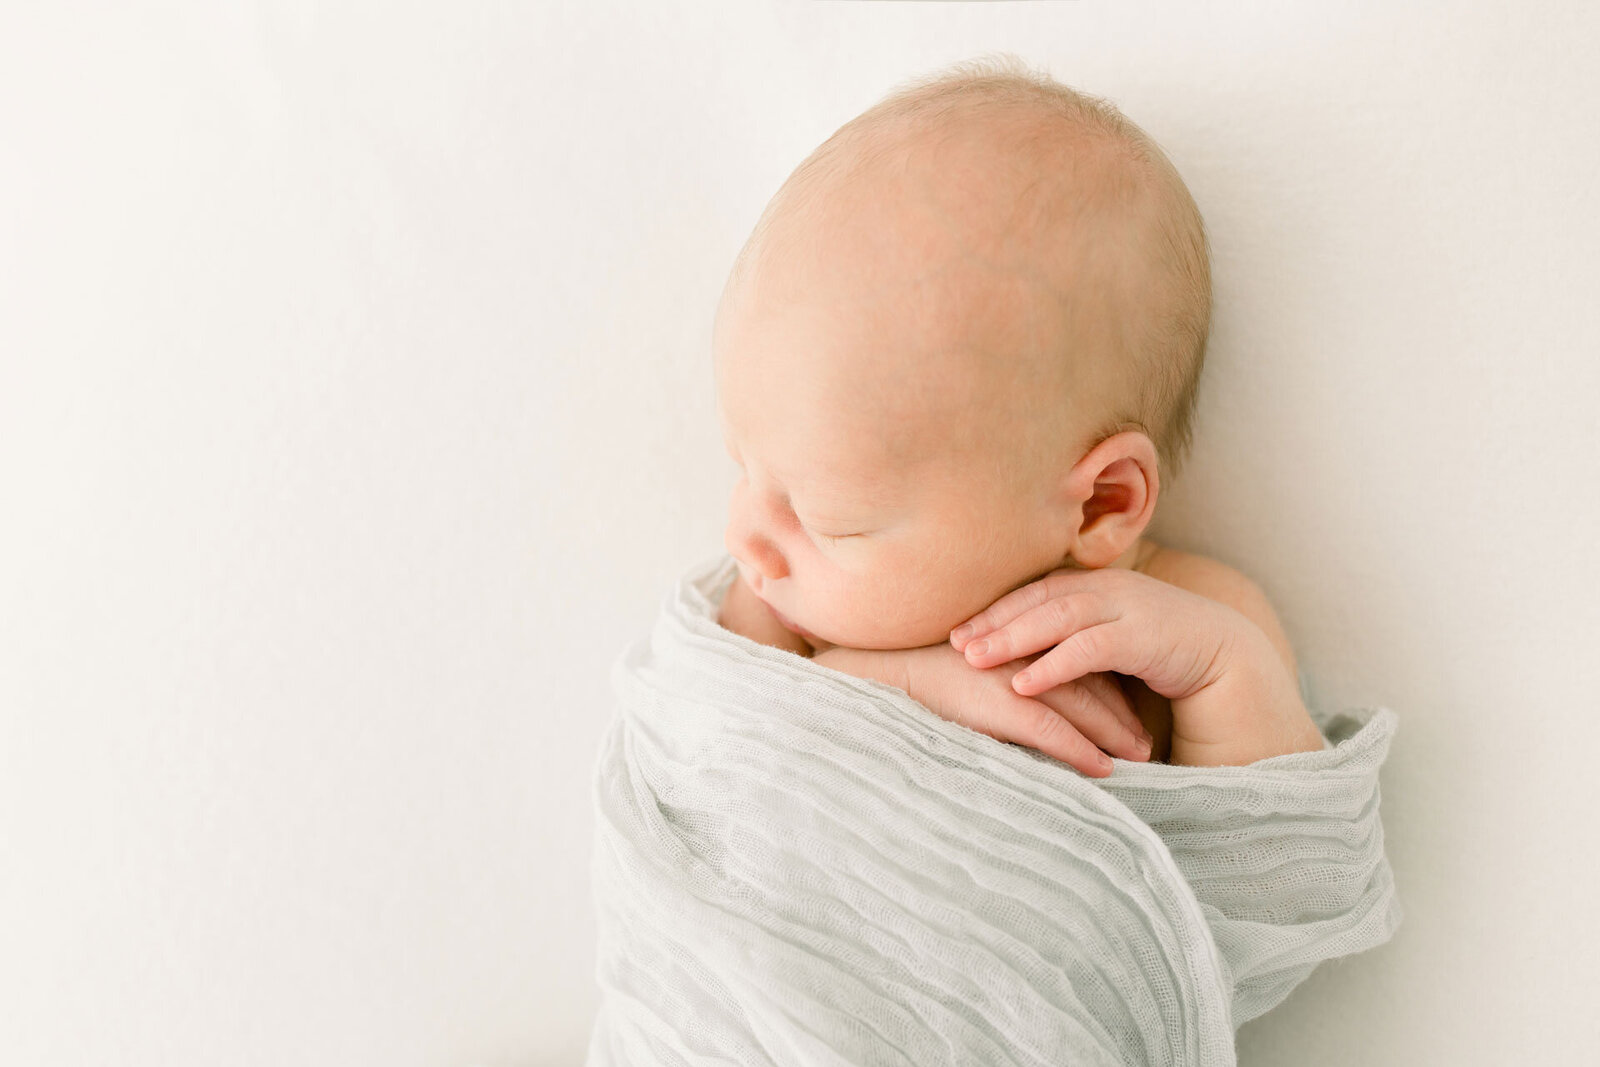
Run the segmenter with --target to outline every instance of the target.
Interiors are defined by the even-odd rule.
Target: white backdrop
[[[5,5],[0,14],[0,1061],[18,1064],[578,1064],[594,1009],[589,772],[611,709],[605,671],[686,566],[718,550],[730,471],[715,427],[709,349],[713,306],[732,258],[771,192],[812,147],[906,76],[1000,49],[1119,104],[1164,145],[1191,185],[1213,238],[1217,314],[1191,464],[1159,505],[1156,538],[1240,566],[1274,598],[1322,708],[1388,704],[1402,724],[1384,779],[1385,819],[1406,922],[1390,946],[1319,970],[1283,1007],[1241,1032],[1244,1065],[1563,1062],[1600,1041],[1596,842],[1597,506],[1600,303],[1596,11],[1589,3],[1190,3],[1076,2],[940,4],[745,0],[560,4]]]

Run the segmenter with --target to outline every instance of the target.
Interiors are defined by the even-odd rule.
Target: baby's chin
[[[768,605],[769,609],[780,624],[790,632],[800,637],[814,648],[819,648],[823,646],[833,647],[838,642],[830,642],[809,630],[802,627],[784,615],[775,608]]]
[[[866,650],[899,650],[939,644],[948,641],[951,629],[965,621],[965,617],[949,621],[929,615],[900,625],[886,626],[878,619],[870,618],[854,620],[845,615],[828,616],[818,623],[819,629],[813,630],[788,617],[769,603],[767,608],[780,625],[819,652],[834,647],[845,647]]]

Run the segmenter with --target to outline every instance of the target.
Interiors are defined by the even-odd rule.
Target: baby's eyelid
[[[841,535],[832,535],[813,530],[811,532],[816,536],[820,538],[831,542],[836,541],[841,541],[850,538],[862,536],[860,533],[853,533]]]

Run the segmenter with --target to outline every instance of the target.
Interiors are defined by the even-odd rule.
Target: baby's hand
[[[1021,696],[1011,686],[1011,674],[1030,665],[1037,657],[1022,657],[998,670],[976,670],[958,651],[942,644],[902,650],[869,650],[835,647],[814,656],[814,662],[860,677],[872,678],[902,689],[936,715],[1004,742],[1020,744],[1046,753],[1092,777],[1109,776],[1113,766],[1101,749],[1129,760],[1146,760],[1151,752],[1150,739],[1117,682],[1108,674],[1088,674],[1061,685],[1047,686],[1031,696]]]
[[[984,668],[1007,664],[1021,656],[1048,650],[1027,669],[1010,678],[1017,693],[1028,696],[1094,672],[1113,671],[1141,678],[1150,689],[1172,701],[1173,730],[1170,763],[1194,765],[1242,765],[1279,754],[1322,749],[1322,737],[1300,699],[1298,685],[1263,630],[1235,609],[1136,571],[1120,568],[1083,569],[1063,568],[1010,593],[951,633],[951,643],[971,665]]]

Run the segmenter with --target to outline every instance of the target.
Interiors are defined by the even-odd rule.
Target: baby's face
[[[1036,515],[1019,496],[999,491],[976,464],[959,464],[942,454],[909,464],[883,458],[873,437],[843,420],[811,426],[765,421],[759,415],[729,420],[729,451],[742,468],[730,501],[725,543],[739,564],[741,576],[791,627],[809,640],[860,648],[908,648],[942,642],[954,627],[1021,583],[1058,565],[1059,559],[1041,539]],[[793,410],[781,401],[753,406],[755,411]]]
[[[1063,427],[1090,430],[1110,407],[1117,371],[1106,357],[1111,288],[1137,285],[1098,204],[1093,153],[1033,166],[997,165],[998,154],[1028,138],[994,139],[1004,125],[988,119],[919,139],[786,201],[718,307],[713,343],[720,416],[730,454],[742,470],[731,499],[725,541],[750,588],[802,635],[856,648],[908,648],[943,642],[950,629],[1006,593],[1067,562],[1066,551],[1083,518],[1082,502],[1058,490],[1078,456],[1063,455]],[[1072,187],[1064,194],[1045,194],[1064,180]]]
[[[741,470],[730,501],[725,541],[749,587],[807,640],[860,648],[908,648],[943,642],[952,628],[1011,590],[1061,565],[1066,523],[1076,520],[1042,481],[1019,478],[1016,457],[1024,446],[1025,416],[1014,377],[997,377],[982,345],[1026,345],[1044,329],[1027,308],[1033,296],[1025,282],[951,264],[892,278],[872,256],[835,258],[836,269],[802,276],[765,270],[758,281],[729,291],[719,312],[715,340],[719,411],[728,451]]]

